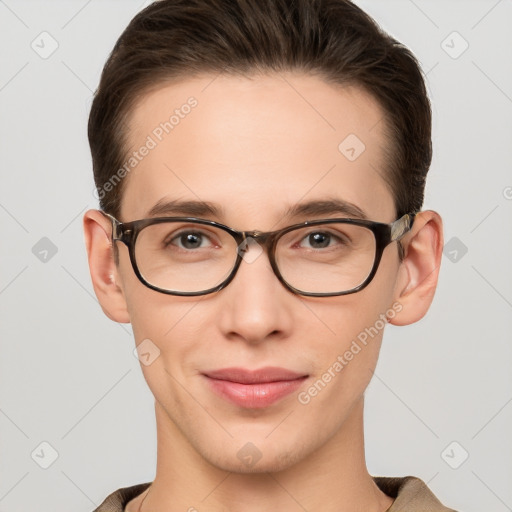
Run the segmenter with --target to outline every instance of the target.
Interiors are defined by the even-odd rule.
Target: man
[[[106,65],[90,112],[89,137],[101,210],[88,210],[83,220],[93,287],[105,314],[116,322],[131,322],[145,380],[155,397],[158,449],[155,481],[120,489],[107,497],[95,512],[255,511],[448,511],[420,479],[413,477],[372,477],[366,469],[363,432],[364,393],[376,365],[386,322],[404,326],[420,320],[427,311],[435,294],[443,242],[441,217],[434,211],[421,211],[425,178],[431,159],[431,111],[419,65],[409,51],[380,30],[371,18],[348,0],[187,0],[160,0],[139,13],[122,34]]]

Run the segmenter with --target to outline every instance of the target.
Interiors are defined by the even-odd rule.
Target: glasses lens
[[[287,283],[300,291],[308,293],[337,293],[351,290],[364,282],[370,273],[374,263],[376,251],[376,241],[373,232],[365,227],[343,223],[329,223],[303,227],[288,232],[279,239],[276,249],[276,262],[282,276]]]
[[[237,254],[237,245],[235,240],[228,232],[216,227],[197,223],[181,222],[167,222],[150,225],[141,230],[137,238],[135,248],[135,259],[140,273],[149,284],[168,291],[181,292],[199,292],[215,287],[227,278],[235,265]]]

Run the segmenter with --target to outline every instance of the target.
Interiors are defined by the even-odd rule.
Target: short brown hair
[[[420,210],[423,203],[425,180],[432,158],[431,129],[431,109],[421,69],[414,55],[403,45],[382,30],[372,18],[349,0],[160,0],[151,4],[135,16],[118,40],[105,65],[91,108],[88,129],[95,181],[102,209],[115,216],[119,215],[124,179],[114,186],[105,186],[125,161],[127,130],[130,112],[137,99],[153,87],[167,80],[184,79],[207,73],[244,74],[254,72],[276,72],[294,70],[314,74],[331,83],[359,86],[376,98],[386,114],[385,121],[391,149],[386,152],[386,168],[383,175],[393,195],[397,216]]]

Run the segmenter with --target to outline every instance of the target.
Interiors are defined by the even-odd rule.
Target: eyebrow
[[[362,219],[364,220],[368,218],[364,211],[356,205],[347,201],[337,198],[330,198],[321,200],[313,200],[293,205],[287,208],[281,215],[282,218],[293,219],[299,217],[316,217],[336,214],[351,218]],[[217,204],[207,201],[185,200],[172,200],[160,199],[148,212],[148,217],[163,216],[171,216],[214,217],[221,219],[224,218],[225,211],[223,207]]]
[[[223,217],[224,211],[222,207],[210,202],[191,200],[172,200],[160,199],[148,212],[148,216],[152,217],[164,215],[179,215],[199,217],[206,216]]]
[[[314,200],[302,203],[299,203],[290,207],[283,213],[283,217],[295,218],[296,217],[315,217],[336,214],[352,218],[361,219],[365,220],[368,218],[364,211],[356,205],[347,201],[337,198],[329,198],[331,199],[318,200]]]

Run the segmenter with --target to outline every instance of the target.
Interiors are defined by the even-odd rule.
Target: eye
[[[346,236],[342,233],[335,234],[327,231],[314,231],[307,234],[301,238],[301,241],[307,240],[308,246],[305,248],[318,249],[325,249],[323,248],[331,247],[336,244],[342,246],[346,246],[350,243]]]
[[[315,232],[317,233],[312,233],[308,235],[303,240],[307,240],[311,247],[316,249],[320,248],[324,248],[328,246],[331,240],[330,234],[322,232]]]
[[[164,241],[164,246],[167,247],[171,245],[174,245],[181,249],[189,250],[208,247],[208,241],[212,242],[211,241],[207,234],[200,231],[193,230],[195,231],[181,231],[179,234],[173,233],[167,237],[165,243]],[[213,247],[213,244],[209,245]]]

